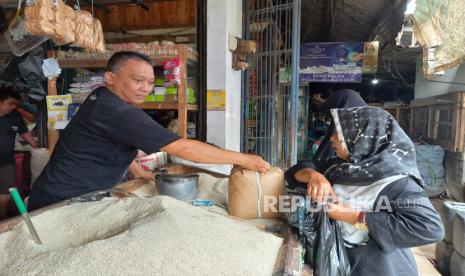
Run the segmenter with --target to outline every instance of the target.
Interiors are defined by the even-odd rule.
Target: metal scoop
[[[33,238],[36,243],[36,244],[41,245],[42,243],[33,225],[27,212],[27,210],[16,188],[10,188],[9,191],[19,211],[23,218],[25,223]]]

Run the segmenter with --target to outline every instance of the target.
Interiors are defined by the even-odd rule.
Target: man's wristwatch
[[[354,225],[356,229],[361,230],[366,230],[368,229],[367,224],[365,218],[365,212],[363,211],[361,211],[357,217],[357,219]]]

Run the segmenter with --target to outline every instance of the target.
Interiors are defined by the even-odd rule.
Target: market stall
[[[114,191],[100,191],[46,207],[31,213],[32,220],[43,245],[36,245],[19,217],[0,223],[0,243],[3,247],[0,269],[5,272],[19,272],[27,275],[37,273],[96,273],[110,273],[114,275],[167,273],[165,274],[227,274],[231,273],[268,275],[284,270],[285,247],[283,241],[287,229],[282,221],[274,219],[245,220],[229,216],[226,208],[227,200],[228,179],[215,177],[208,173],[199,173],[198,197],[215,205],[201,207],[191,201],[182,202],[171,197],[157,196],[159,189],[147,189],[142,186],[156,185],[148,182],[136,188],[123,184],[117,186],[132,190],[132,196],[121,198],[121,194]],[[200,170],[191,167],[179,166],[169,166],[168,172],[191,172]]]

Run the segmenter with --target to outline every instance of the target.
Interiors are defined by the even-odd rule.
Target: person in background
[[[332,193],[331,185],[322,172],[338,161],[338,159],[331,145],[330,138],[334,131],[334,121],[332,121],[327,131],[312,160],[310,161],[301,161],[287,170],[285,174],[288,188],[293,189],[297,187],[306,187],[308,195],[315,200],[319,198],[321,202],[322,200]],[[345,108],[366,106],[365,101],[360,97],[358,93],[350,89],[342,89],[334,92],[329,95],[324,102],[321,108],[322,112],[328,117],[332,119],[330,110],[334,108]]]
[[[105,74],[106,85],[95,90],[91,93],[67,126],[62,132],[49,162],[33,186],[29,201],[29,209],[33,210],[53,203],[99,190],[109,189],[120,182],[128,167],[133,161],[139,149],[148,154],[159,151],[188,160],[202,163],[235,164],[254,171],[265,172],[270,168],[270,164],[258,156],[239,153],[222,149],[194,140],[182,138],[161,126],[135,105],[143,103],[146,97],[153,89],[155,76],[151,59],[140,53],[127,51],[115,53],[109,60]]]
[[[23,119],[16,109],[21,99],[18,92],[8,88],[3,88],[0,92],[0,219],[6,217],[6,207],[10,197],[9,194],[8,189],[15,184],[15,168],[14,151],[16,134],[18,134],[34,148],[37,147],[36,141],[30,132],[29,132]]]

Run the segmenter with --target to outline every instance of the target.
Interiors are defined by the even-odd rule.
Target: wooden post
[[[430,139],[434,139],[433,134],[434,123],[433,120],[434,119],[433,114],[434,109],[433,111],[432,105],[429,105],[428,108],[428,113],[427,130],[427,138]]]
[[[465,92],[459,92],[460,96],[459,97],[459,121],[458,130],[457,130],[459,138],[459,142],[458,151],[461,152],[465,152]]]
[[[48,137],[48,147],[50,156],[52,154],[58,139],[59,134],[58,130],[54,129],[48,129],[48,123],[47,121]],[[56,78],[52,80],[47,80],[48,95],[57,95],[56,80]],[[52,49],[47,52],[47,57],[49,58],[53,58],[55,57],[55,53]]]
[[[417,138],[414,132],[413,126],[414,112],[414,107],[409,106],[411,107],[409,107],[410,112],[409,117],[410,117],[409,128],[410,133],[410,137],[412,140],[416,138]]]
[[[56,144],[58,140],[58,136],[59,136],[58,130],[54,129],[48,129],[48,145],[49,153],[52,154]],[[52,79],[54,80],[49,80],[47,81],[48,85],[48,95],[57,95],[56,80],[57,79]]]
[[[178,134],[182,137],[187,138],[187,58],[184,46],[177,46],[178,50],[178,55],[180,59],[181,63],[180,70],[180,84],[178,88]]]

